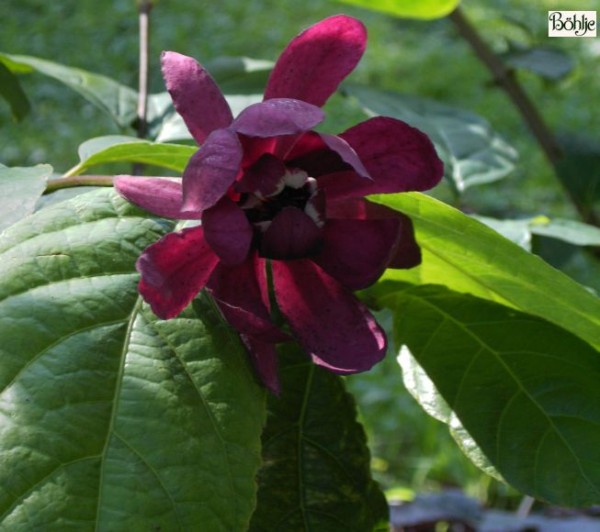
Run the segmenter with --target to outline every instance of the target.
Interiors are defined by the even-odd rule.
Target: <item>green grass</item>
[[[158,65],[160,50],[169,49],[193,56],[202,62],[224,55],[240,55],[274,60],[293,35],[313,22],[341,11],[360,17],[367,25],[370,37],[368,52],[350,79],[389,90],[431,98],[481,114],[518,149],[521,159],[514,174],[499,182],[469,190],[461,200],[464,207],[483,213],[506,217],[522,214],[574,214],[543,156],[507,96],[491,83],[490,76],[447,20],[428,22],[395,20],[385,16],[333,2],[278,0],[222,0],[215,2],[161,0],[152,15],[151,91],[164,91]],[[375,472],[386,488],[402,486],[415,490],[459,484],[482,498],[490,491],[505,496],[500,485],[490,483],[457,449],[444,426],[426,416],[404,390],[399,372],[392,357],[371,373],[349,379],[350,388],[356,393],[372,440]],[[40,2],[36,0],[4,0],[0,52],[33,55],[107,75],[133,87],[137,84],[137,23],[134,0]],[[464,9],[496,52],[504,51],[509,41],[557,46],[577,57],[576,71],[565,80],[550,84],[529,73],[519,73],[519,78],[554,130],[585,132],[589,136],[598,138],[598,112],[593,103],[600,92],[600,47],[596,39],[547,39],[546,34],[546,10],[564,7],[562,2],[547,0],[523,3],[512,0],[469,2]],[[59,173],[77,163],[77,145],[92,137],[121,132],[95,108],[57,83],[36,75],[27,75],[21,81],[33,104],[33,113],[21,124],[12,123],[7,105],[0,103],[0,163],[10,166],[23,166],[49,162]],[[325,126],[335,132],[352,125],[358,116],[357,107],[337,95],[328,106],[330,116]],[[594,0],[578,0],[577,9],[597,9]]]

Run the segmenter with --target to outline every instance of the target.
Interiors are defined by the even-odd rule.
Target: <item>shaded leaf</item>
[[[201,316],[190,309],[175,320],[158,321],[138,297],[134,263],[141,250],[173,227],[172,222],[148,217],[107,188],[42,210],[10,228],[0,241],[0,405],[1,430],[0,437],[0,528],[8,530],[92,529],[97,530],[245,530],[256,499],[255,474],[260,462],[260,433],[265,417],[264,392],[255,381],[237,335],[226,326],[211,303],[204,300]]]
[[[387,530],[388,513],[386,501],[377,484],[370,478],[369,455],[363,430],[356,420],[356,410],[352,397],[346,393],[342,378],[312,364],[309,358],[296,347],[288,345],[279,353],[282,397],[269,396],[267,424],[263,436],[263,465],[259,472],[258,504],[250,526],[250,531],[279,530],[329,531],[346,530]]]
[[[69,176],[80,174],[97,165],[124,161],[148,164],[162,167],[177,171],[182,172],[191,156],[197,151],[197,147],[184,145],[160,143],[155,143],[132,137],[120,136],[104,136],[91,139],[81,144],[78,150],[80,161],[78,165],[68,172]]]
[[[416,229],[416,236],[423,253],[422,265],[410,270],[388,270],[371,291],[371,296],[381,302],[385,301],[386,294],[396,282],[408,282],[414,284],[442,284],[455,291],[464,292],[504,304],[528,313],[542,317],[575,334],[596,347],[600,347],[600,300],[578,284],[537,257],[527,252],[486,226],[446,204],[420,193],[403,193],[403,194],[371,196],[372,200],[390,207],[410,216]]]
[[[520,490],[541,499],[567,506],[584,506],[600,502],[600,465],[597,459],[597,450],[600,445],[600,390],[597,385],[600,375],[600,353],[577,337],[545,320],[487,301],[434,286],[421,286],[398,292],[388,301],[396,311],[394,332],[398,341],[406,344],[451,409],[488,459],[507,481]]]
[[[127,86],[123,85],[108,77],[77,68],[71,67],[36,57],[21,55],[13,55],[0,53],[0,61],[13,72],[27,72],[36,71],[54,79],[68,86],[111,117],[120,127],[129,127],[135,118],[137,110],[137,92]]]
[[[571,56],[561,49],[543,46],[521,49],[513,49],[501,56],[510,66],[528,70],[546,79],[553,80],[558,80],[568,75],[573,69],[575,65]]]
[[[382,12],[387,14],[405,18],[432,19],[439,18],[447,15],[457,7],[461,0],[337,0],[343,3],[360,6],[375,11]]]
[[[507,238],[525,249],[530,250],[531,246],[532,235],[544,236],[580,246],[600,246],[600,229],[591,225],[572,220],[556,218],[553,219],[543,216],[513,220],[503,220],[482,216],[472,216],[476,219],[487,225]]]
[[[51,165],[39,165],[32,167],[16,167],[10,168],[0,165],[0,232],[20,219],[32,213],[38,200],[44,191],[47,180],[53,172]]]
[[[557,165],[557,175],[584,219],[600,222],[600,144],[587,138],[571,134],[560,136],[560,143],[564,153]]]
[[[0,62],[0,94],[9,104],[13,118],[17,121],[23,120],[30,110],[30,104],[21,86],[17,77],[4,63]]]
[[[457,192],[461,192],[470,186],[495,181],[502,178],[512,171],[517,158],[516,151],[493,130],[487,121],[473,113],[447,106],[428,100],[356,85],[344,85],[344,92],[356,98],[363,109],[370,116],[381,115],[393,117],[402,120],[426,133],[432,140],[440,157],[444,161],[445,177]]]

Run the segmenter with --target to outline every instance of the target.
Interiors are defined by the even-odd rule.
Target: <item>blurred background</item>
[[[468,189],[458,199],[442,186],[436,194],[468,211],[504,218],[540,214],[576,218],[576,214],[544,156],[510,101],[447,18],[434,21],[402,20],[331,1],[249,0],[198,1],[194,0],[160,0],[151,15],[150,66],[150,92],[164,91],[159,69],[159,52],[172,49],[206,63],[222,56],[243,56],[274,61],[290,39],[305,27],[325,17],[342,12],[361,18],[369,29],[369,43],[365,56],[349,81],[399,93],[427,98],[482,115],[520,154],[515,169],[504,179]],[[403,388],[401,375],[393,353],[372,372],[348,378],[349,387],[356,397],[371,444],[374,474],[386,490],[402,498],[420,492],[458,486],[487,503],[514,507],[520,496],[479,471],[462,454],[444,426],[426,415]],[[600,118],[597,102],[600,91],[600,39],[548,39],[546,15],[550,9],[597,9],[597,1],[579,0],[574,8],[552,0],[467,0],[462,7],[475,27],[497,54],[506,54],[520,47],[551,46],[561,52],[550,61],[551,75],[541,75],[523,67],[517,76],[553,131],[572,138],[580,134],[589,142],[599,142]],[[138,72],[138,24],[135,0],[63,0],[52,2],[37,0],[4,0],[0,52],[35,56],[109,76],[136,89]],[[35,73],[20,77],[33,109],[22,123],[15,123],[5,102],[0,100],[0,163],[9,166],[25,166],[49,162],[60,174],[77,163],[77,145],[92,137],[122,133],[107,116],[59,83]],[[335,95],[326,106],[328,118],[322,129],[336,133],[365,118],[356,100]]]

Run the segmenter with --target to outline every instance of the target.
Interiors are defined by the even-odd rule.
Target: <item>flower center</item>
[[[266,197],[258,192],[243,194],[239,202],[240,206],[244,211],[248,220],[256,227],[263,231],[267,229],[274,218],[286,207],[295,207],[309,216],[319,228],[323,225],[320,214],[311,201],[317,194],[317,184],[315,179],[310,177],[303,170],[286,171],[274,193]]]

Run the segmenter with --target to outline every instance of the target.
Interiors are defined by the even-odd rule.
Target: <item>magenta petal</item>
[[[323,176],[318,183],[327,190],[328,197],[335,198],[364,196],[369,194],[427,190],[439,182],[443,175],[443,165],[436,153],[432,143],[425,134],[398,120],[385,117],[375,117],[359,124],[340,135],[356,152],[374,181],[367,181],[348,172],[335,176]]]
[[[205,285],[218,263],[218,258],[205,241],[202,228],[195,227],[168,234],[156,243],[148,247],[138,259],[136,266],[141,275],[139,290],[144,299],[150,304],[154,313],[162,319],[169,319],[179,314]]]
[[[355,150],[343,139],[341,137],[327,134],[321,134],[321,138],[329,148],[337,153],[341,157],[343,161],[351,166],[359,176],[372,179],[368,171],[363,164]]]
[[[275,216],[270,225],[262,236],[261,255],[268,258],[286,260],[306,257],[318,252],[321,242],[321,231],[310,217],[298,208],[292,207],[285,207]]]
[[[364,52],[367,38],[365,26],[356,19],[343,15],[336,15],[328,18],[312,26],[293,39],[280,56],[269,79],[265,93],[265,99],[285,97],[299,99],[321,107],[343,80],[354,69]]]
[[[166,83],[167,89],[171,96],[176,110],[181,115],[194,139],[201,145],[212,131],[226,127],[231,123],[233,117],[228,104],[215,82],[205,70],[192,58],[173,52],[163,52],[161,59],[163,75]]]
[[[183,195],[184,201],[182,210],[187,213],[198,213],[213,206],[223,197],[238,175],[243,155],[242,147],[235,132],[225,129],[220,129],[211,133],[204,144],[191,158],[183,174]]]
[[[388,266],[389,268],[402,269],[412,268],[419,265],[422,260],[421,250],[415,238],[413,226],[411,219],[404,215],[397,213],[402,217],[401,232],[399,242],[395,252]]]
[[[236,191],[243,193],[251,193],[265,197],[269,196],[275,193],[279,190],[286,168],[283,162],[278,158],[268,153],[266,153],[259,158],[253,165],[246,170],[243,176],[236,184]]]
[[[241,112],[231,125],[231,129],[238,133],[253,137],[265,138],[302,133],[311,129],[324,119],[324,113],[320,108],[303,101],[284,98],[277,98],[250,105]]]
[[[242,334],[240,336],[248,351],[253,365],[258,376],[261,381],[270,391],[276,395],[280,395],[281,389],[277,369],[277,354],[275,346],[273,343],[263,341],[254,337]]]
[[[204,228],[204,235],[207,242],[225,265],[235,265],[244,261],[248,255],[253,235],[253,230],[243,211],[232,201],[225,196],[214,206],[204,211],[202,218],[202,224]]]
[[[338,281],[351,290],[358,290],[368,287],[379,278],[394,256],[400,240],[401,232],[401,224],[399,219],[389,219],[377,220],[328,220],[323,230],[323,250],[312,260]]]
[[[183,213],[181,209],[182,203],[182,190],[181,181],[155,177],[120,176],[116,176],[114,180],[114,187],[124,198],[138,206],[150,212],[159,216],[176,219],[199,219],[201,215],[193,213]]]
[[[207,288],[217,303],[228,323],[240,333],[254,338],[261,341],[275,343],[290,339],[274,325],[271,319],[268,307],[268,295],[263,293],[261,285],[260,277],[266,278],[265,267],[265,260],[254,258],[234,267],[228,267],[221,265],[216,268],[208,283]]]
[[[276,261],[272,263],[275,293],[280,308],[303,347],[311,356],[314,362],[335,372],[343,374],[355,373],[368,370],[385,356],[386,348],[386,339],[384,333],[368,310],[350,292],[308,259],[288,262]]]

